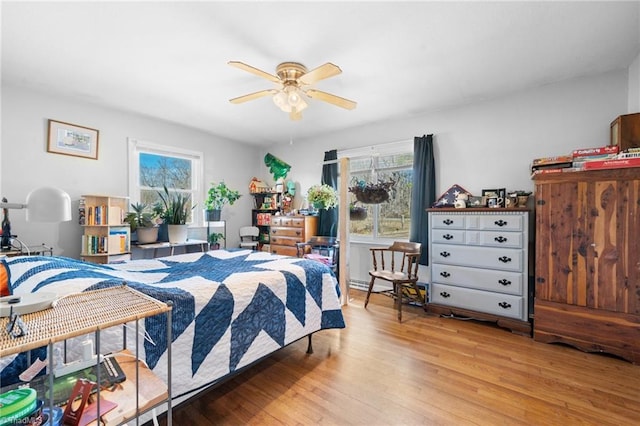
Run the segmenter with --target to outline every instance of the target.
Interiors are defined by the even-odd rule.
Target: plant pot
[[[214,210],[205,210],[205,220],[209,222],[216,221],[220,221],[221,219],[221,211],[220,209],[216,209]]]
[[[181,244],[187,242],[188,226],[186,225],[176,225],[168,224],[168,236],[170,244]]]
[[[144,244],[153,243],[158,240],[158,236],[159,228],[157,227],[149,227],[145,228],[137,228],[136,231],[139,244]]]
[[[366,208],[362,207],[354,207],[350,208],[350,220],[363,220],[367,218],[367,212]]]
[[[319,210],[325,209],[325,204],[322,202],[313,202],[313,207]]]
[[[169,241],[168,232],[168,225],[165,223],[163,223],[158,226],[158,234],[157,241],[162,242],[167,242]]]

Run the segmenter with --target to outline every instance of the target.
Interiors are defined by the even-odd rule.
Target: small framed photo
[[[98,154],[99,131],[95,129],[68,123],[53,120],[49,120],[48,131],[48,135],[47,152],[93,159],[97,160]]]
[[[471,207],[486,207],[486,203],[485,199],[481,196],[470,196],[468,200],[468,206]]]
[[[482,196],[485,197],[498,197],[499,195],[499,189],[483,189],[482,192]]]

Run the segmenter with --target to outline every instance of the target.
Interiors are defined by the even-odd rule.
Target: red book
[[[576,158],[594,156],[605,156],[619,153],[619,146],[615,145],[607,146],[592,148],[586,148],[574,150],[571,157]]]
[[[640,158],[623,158],[621,159],[616,159],[604,160],[587,162],[583,165],[584,170],[605,169],[625,168],[634,167],[640,167]]]
[[[532,161],[532,166],[537,166],[551,164],[556,164],[571,163],[573,159],[571,155],[563,155],[561,156],[549,157],[537,158]]]

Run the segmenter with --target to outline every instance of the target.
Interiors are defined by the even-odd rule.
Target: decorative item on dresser
[[[522,334],[531,335],[529,276],[529,212],[521,209],[470,208],[462,210],[449,208],[428,209],[430,236],[429,252],[431,272],[428,311],[444,315],[459,316],[483,320],[494,321],[500,326]]]
[[[297,256],[297,243],[306,242],[317,233],[318,216],[289,216],[275,215],[271,217],[270,236],[270,247],[271,253],[290,256]]]
[[[610,353],[636,363],[640,362],[640,237],[640,168],[581,171],[577,173],[536,175],[534,179],[536,199],[536,287],[534,337],[537,341],[566,343],[585,351]]]

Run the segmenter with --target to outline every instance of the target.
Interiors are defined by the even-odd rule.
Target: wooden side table
[[[132,322],[136,322],[136,340],[138,336],[138,320],[164,313],[167,314],[167,379],[166,385],[147,368],[146,372],[137,358],[131,358],[132,362],[123,361],[121,365],[127,376],[123,390],[119,396],[99,389],[97,397],[98,412],[100,416],[99,397],[118,398],[112,402],[123,403],[122,409],[102,415],[108,424],[118,424],[129,419],[138,417],[143,413],[166,401],[167,405],[167,424],[172,425],[171,384],[171,339],[172,306],[157,300],[125,285],[73,294],[60,298],[52,308],[20,316],[28,332],[20,337],[12,337],[6,331],[10,318],[6,317],[0,318],[0,358],[48,345],[49,353],[53,353],[53,344],[74,337],[95,333],[96,351],[100,354],[100,331],[108,328]],[[53,356],[49,356],[49,371],[54,372]],[[49,374],[49,387],[53,388],[53,374]],[[52,409],[53,405],[53,397],[48,403]]]

